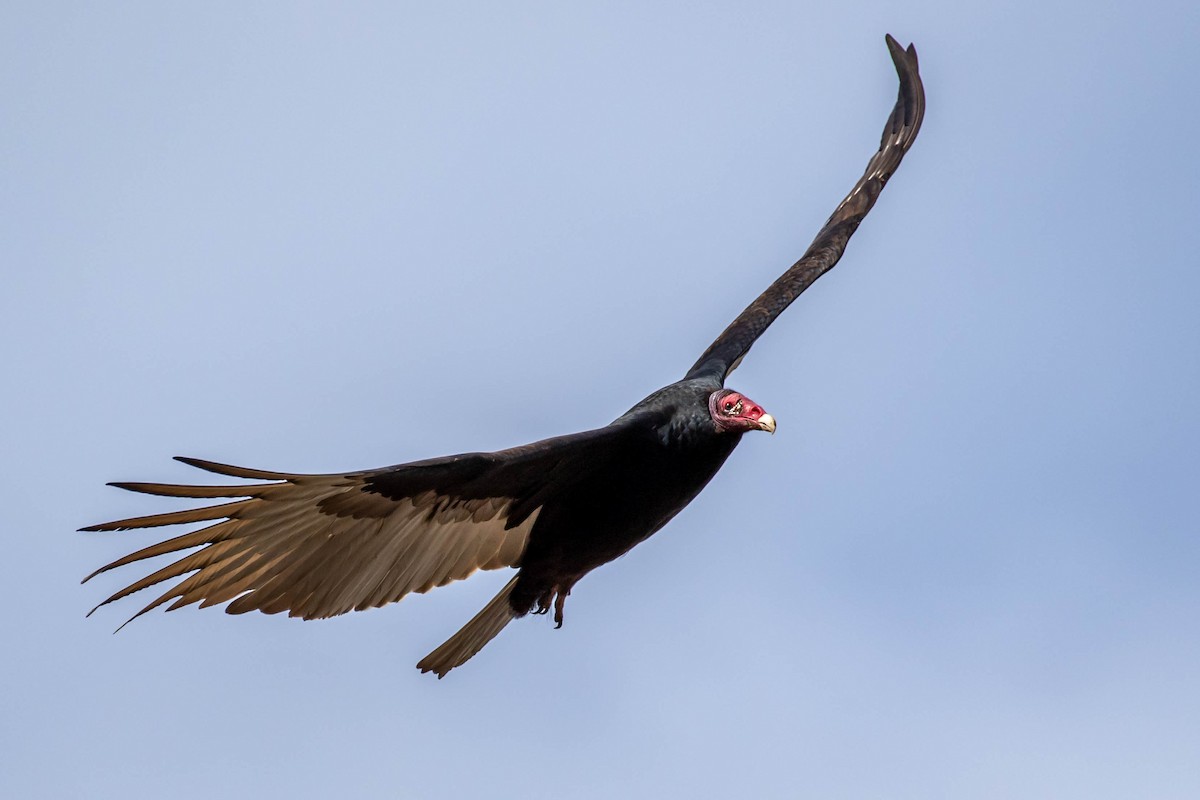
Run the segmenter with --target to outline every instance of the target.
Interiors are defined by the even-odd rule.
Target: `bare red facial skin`
[[[726,389],[712,393],[709,399],[709,410],[714,422],[719,430],[724,431],[764,430],[760,421],[767,413],[762,407],[739,392]],[[774,429],[773,423],[770,429]]]

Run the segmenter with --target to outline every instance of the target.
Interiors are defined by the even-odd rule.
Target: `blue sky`
[[[561,3],[164,6],[7,3],[0,12],[0,235],[7,289],[0,297],[5,541],[0,689],[0,795],[16,797],[753,797],[1192,798],[1200,794],[1200,537],[1198,533],[1200,168],[1193,139],[1200,126],[1200,12],[1193,3],[1016,3]],[[470,664],[438,682],[412,668],[504,583],[496,572],[379,610],[319,623],[191,610],[149,616],[112,637],[137,600],[84,617],[90,606],[142,573],[127,570],[78,586],[81,576],[157,535],[73,533],[79,526],[170,506],[103,486],[105,480],[194,480],[175,454],[288,471],[340,471],[515,444],[603,424],[684,370],[737,312],[796,257],[866,164],[896,91],[883,33],[918,44],[929,106],[922,135],[837,268],[794,305],[756,346],[732,381],[779,419],[777,435],[749,437],[711,486],[661,534],[577,586],[562,631],[541,617],[515,623]]]

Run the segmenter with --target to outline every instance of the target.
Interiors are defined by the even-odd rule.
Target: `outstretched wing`
[[[710,346],[690,370],[685,378],[710,377],[722,382],[736,367],[755,341],[780,314],[809,286],[838,262],[850,238],[875,203],[884,186],[917,136],[923,119],[925,100],[915,49],[911,44],[905,51],[889,34],[886,40],[900,80],[899,97],[884,128],[879,151],[871,158],[864,174],[822,228],[804,255],[738,316]]]
[[[142,483],[111,484],[135,492],[185,498],[244,498],[201,508],[134,518],[87,527],[84,531],[112,531],[201,522],[216,523],[144,548],[104,566],[84,580],[111,569],[161,555],[200,548],[115,593],[100,606],[159,583],[188,575],[136,614],[134,618],[171,600],[168,611],[197,602],[203,607],[233,600],[226,609],[230,614],[256,610],[314,619],[380,606],[470,576],[475,570],[517,566],[541,507],[557,490],[602,462],[615,438],[626,434],[622,426],[611,426],[494,453],[473,453],[348,474],[310,475],[267,472],[184,458],[178,460],[211,472],[257,482],[231,486],[201,486]]]

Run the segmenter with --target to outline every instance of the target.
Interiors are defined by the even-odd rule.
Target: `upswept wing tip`
[[[924,105],[923,92],[920,87],[919,64],[915,46],[911,42],[906,48],[900,45],[889,33],[886,37],[887,45],[900,81],[900,95],[904,101],[904,125],[911,127],[920,127],[919,119],[923,117]],[[915,130],[911,136],[915,138]]]
[[[900,83],[897,100],[888,117],[881,136],[879,149],[872,155],[862,176],[837,207],[803,255],[736,318],[705,351],[686,374],[685,379],[715,379],[722,384],[759,337],[786,308],[818,278],[837,264],[849,240],[872,207],[886,184],[915,140],[922,124],[925,107],[925,97],[914,45],[903,48],[894,37],[886,33],[885,38]]]
[[[917,53],[915,49],[915,45],[911,43],[906,47],[900,44],[898,40],[889,33],[885,35],[885,41],[894,59],[900,53],[906,54],[915,61],[917,57]]]

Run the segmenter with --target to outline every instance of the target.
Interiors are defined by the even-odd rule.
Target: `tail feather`
[[[478,652],[508,624],[516,615],[510,606],[509,599],[517,580],[515,575],[489,603],[453,636],[425,657],[416,665],[422,673],[434,671],[440,679],[452,669],[466,662]]]

